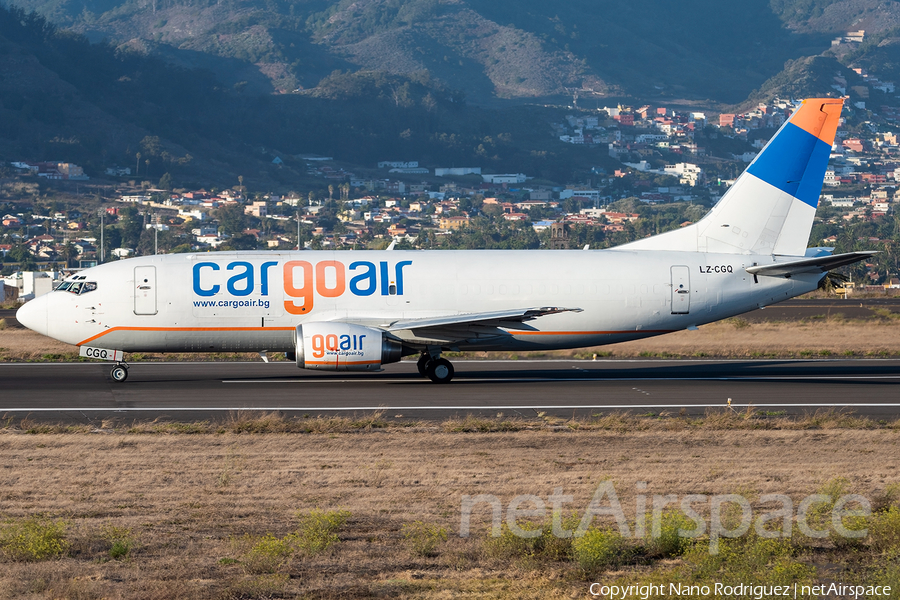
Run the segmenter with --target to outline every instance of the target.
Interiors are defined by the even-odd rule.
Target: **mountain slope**
[[[85,39],[49,25],[38,15],[0,8],[0,160],[60,160],[80,163],[92,177],[113,165],[140,167],[139,177],[155,182],[168,171],[177,183],[194,182],[219,186],[242,175],[247,184],[270,190],[288,189],[306,179],[306,164],[294,156],[303,153],[326,154],[351,165],[373,165],[380,160],[419,160],[428,165],[479,165],[489,172],[526,171],[534,176],[563,182],[611,161],[602,150],[579,148],[553,140],[549,123],[559,116],[549,109],[524,107],[495,112],[465,105],[462,95],[423,73],[408,78],[381,72],[335,73],[324,78],[317,87],[303,94],[248,94],[221,87],[208,71],[174,68],[158,59],[100,44],[91,46]],[[271,164],[277,156],[284,164]]]
[[[872,0],[748,0],[738,3],[722,3],[717,0],[650,0],[639,4],[610,0],[573,0],[553,4],[540,0],[280,0],[218,0],[215,5],[203,0],[20,0],[23,5],[95,40],[107,38],[118,44],[160,55],[182,66],[210,68],[229,87],[238,85],[247,92],[266,93],[313,87],[333,70],[374,70],[405,76],[422,70],[465,93],[472,102],[489,102],[496,98],[523,99],[569,94],[574,87],[612,96],[657,96],[737,103],[782,69],[785,62],[826,52],[834,33],[872,15],[900,15],[900,3],[890,0],[873,9]]]

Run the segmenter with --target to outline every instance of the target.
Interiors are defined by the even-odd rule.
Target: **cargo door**
[[[154,266],[139,266],[134,268],[134,313],[137,315],[153,315],[157,314],[157,292],[156,269]]]
[[[671,266],[671,283],[672,287],[671,306],[671,314],[689,314],[690,310],[690,291],[689,268],[686,266]]]

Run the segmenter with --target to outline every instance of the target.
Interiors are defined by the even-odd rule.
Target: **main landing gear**
[[[118,362],[110,371],[110,377],[115,381],[120,383],[125,381],[128,376],[128,367],[127,363],[122,362]]]
[[[417,362],[417,368],[420,374],[427,377],[435,383],[446,383],[450,382],[454,375],[454,369],[451,362],[442,358],[438,355],[433,357],[429,353],[425,352],[420,357]]]

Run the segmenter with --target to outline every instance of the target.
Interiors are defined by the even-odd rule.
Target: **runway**
[[[419,376],[412,361],[389,365],[381,373],[337,373],[299,370],[293,363],[133,363],[127,382],[117,384],[108,377],[109,363],[34,363],[0,364],[0,415],[55,421],[92,422],[110,418],[133,420],[165,419],[183,421],[220,419],[237,410],[281,411],[289,415],[352,414],[384,409],[386,418],[405,420],[433,420],[463,415],[536,417],[540,413],[562,416],[583,416],[626,411],[636,414],[679,413],[702,414],[711,408],[726,408],[729,397],[735,410],[743,410],[748,404],[768,413],[799,415],[830,407],[880,419],[900,418],[900,360],[604,360],[590,361],[455,361],[456,377],[450,384],[437,385]]]

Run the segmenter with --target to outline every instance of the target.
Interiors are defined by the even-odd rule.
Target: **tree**
[[[165,190],[170,191],[173,187],[173,182],[170,173],[166,172],[160,179],[158,183],[158,187]]]
[[[140,143],[142,149],[148,156],[159,156],[161,147],[159,136],[145,136]]]
[[[222,247],[222,249],[229,250],[257,250],[257,240],[253,235],[245,234],[237,234],[228,240]]]
[[[139,214],[136,208],[132,206],[127,206],[120,210],[119,217],[119,226],[121,230],[121,241],[123,245],[132,248],[136,248],[143,230],[143,216]]]
[[[121,246],[122,240],[122,232],[120,228],[110,225],[106,225],[104,229],[104,233],[103,237],[105,246],[104,252],[106,257],[108,258],[110,254],[108,250],[110,248],[117,248]],[[94,236],[97,237],[99,242],[100,235]]]
[[[8,258],[13,262],[22,263],[27,261],[32,258],[31,252],[23,245],[17,245],[8,252]]]
[[[228,235],[234,235],[239,234],[247,228],[247,217],[244,212],[244,207],[238,204],[234,204],[221,207],[216,210],[215,215],[219,222],[219,227],[221,231]]]

